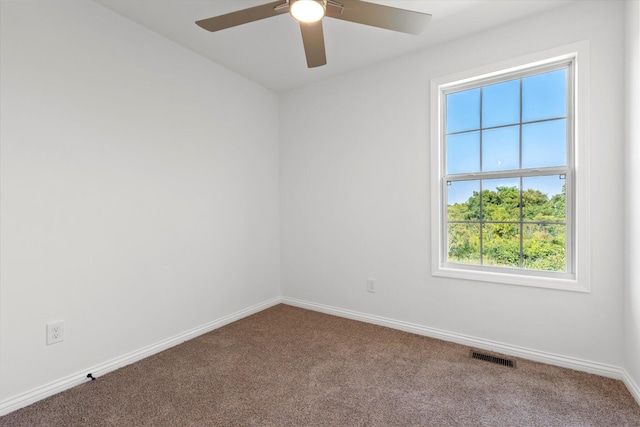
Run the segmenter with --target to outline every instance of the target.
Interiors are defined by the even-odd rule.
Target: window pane
[[[480,129],[480,88],[450,94],[446,96],[446,132],[450,133]]]
[[[530,269],[552,271],[566,271],[566,258],[565,249],[566,227],[562,225],[539,225],[525,224],[523,228],[523,268]]]
[[[524,78],[522,79],[523,89],[523,122],[565,117],[567,109],[567,87],[566,83],[567,69],[555,71]]]
[[[522,168],[528,168],[562,166],[566,166],[566,119],[560,119],[538,123],[523,125],[522,134]]]
[[[479,198],[480,186],[480,181],[476,180],[474,181],[455,181],[450,183],[447,188],[448,190],[447,196],[448,204],[448,218],[450,221],[461,220],[479,220],[480,216]]]
[[[484,128],[520,123],[520,80],[513,80],[484,87],[482,94],[482,122]]]
[[[479,132],[466,133],[451,135],[446,137],[447,163],[447,173],[450,174],[480,172],[480,143]]]
[[[523,217],[525,221],[566,222],[566,179],[560,179],[559,175],[553,175],[551,176],[544,176],[523,178]]]
[[[495,224],[483,224],[483,240],[482,261],[483,265],[495,266],[520,267],[520,226],[516,224],[499,223]]]
[[[520,182],[519,178],[508,178],[506,179],[494,179],[482,181],[483,188],[482,197],[483,220],[488,221],[520,221]]]
[[[484,131],[483,130],[482,147],[482,171],[489,171],[512,170],[519,168],[519,154],[520,146],[519,142],[520,134],[519,126],[512,126]]]
[[[470,224],[450,223],[448,226],[448,261],[452,262],[468,264],[480,264],[480,246],[479,242],[480,238],[479,228],[479,224]]]

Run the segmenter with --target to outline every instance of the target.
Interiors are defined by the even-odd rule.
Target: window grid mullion
[[[550,222],[542,221],[523,221],[522,220],[522,224],[529,225],[566,225],[566,222],[556,221],[548,221]],[[450,220],[449,223],[460,224],[479,224],[482,222],[479,220]],[[520,221],[484,221],[485,224],[514,224],[516,225],[521,223]]]
[[[536,124],[555,121],[560,120],[568,120],[568,118],[565,114],[565,116],[559,116],[551,118],[537,120],[533,120],[525,122],[521,121],[516,123],[512,123],[508,124],[482,128],[482,130],[491,130],[505,128],[519,125],[520,126],[525,125]],[[445,134],[448,136],[458,135],[476,132],[479,130],[477,129],[468,130],[452,132]]]
[[[520,268],[523,268],[524,259],[523,248],[523,237],[524,225],[523,220],[524,222],[523,209],[523,195],[524,181],[523,177],[520,177],[519,206],[519,231],[520,231],[519,235],[520,239],[519,238],[520,250],[520,260],[519,264]]]
[[[480,215],[479,236],[479,251],[480,265],[484,265],[483,245],[484,229],[484,217],[483,185],[483,181],[480,179],[479,211]],[[484,87],[480,87],[480,95],[479,99],[480,105],[479,112],[480,116],[479,119],[479,141],[480,145],[479,150],[479,170],[483,173],[483,91]]]
[[[523,164],[523,78],[519,78],[519,83],[519,152],[519,164],[520,170],[522,170]],[[520,237],[519,241],[520,247],[520,268],[523,268],[524,259],[523,248],[524,229],[523,220],[524,220],[523,213],[523,190],[524,186],[523,177],[521,174],[520,179],[520,192],[519,196],[520,200]]]
[[[484,214],[483,188],[483,180],[479,180],[479,192],[480,190],[479,197],[479,251],[480,265],[484,265],[483,248],[483,236]]]

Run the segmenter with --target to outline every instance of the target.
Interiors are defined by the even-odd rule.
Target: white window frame
[[[452,278],[583,292],[591,292],[590,284],[589,181],[588,173],[589,167],[588,130],[589,46],[587,40],[549,50],[437,78],[431,80],[431,241],[432,275]],[[568,131],[573,133],[573,145],[568,148],[568,168],[567,181],[572,180],[572,197],[567,192],[567,225],[571,230],[567,234],[568,241],[567,266],[569,271],[556,273],[543,271],[446,263],[447,237],[445,163],[444,97],[452,87],[461,88],[477,85],[483,86],[500,79],[505,74],[511,75],[533,69],[545,67],[563,62],[570,62],[574,78],[567,102],[573,106],[573,121],[567,120]]]

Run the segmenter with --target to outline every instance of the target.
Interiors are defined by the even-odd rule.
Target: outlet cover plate
[[[376,291],[376,279],[374,278],[368,278],[367,281],[367,291],[371,293],[375,293]]]
[[[46,324],[47,338],[47,345],[58,343],[64,341],[64,321],[60,321],[52,322]]]

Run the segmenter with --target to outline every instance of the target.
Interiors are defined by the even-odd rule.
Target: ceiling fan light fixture
[[[326,4],[325,0],[297,0],[290,6],[290,13],[297,21],[305,23],[311,23],[319,21],[325,16]]]

